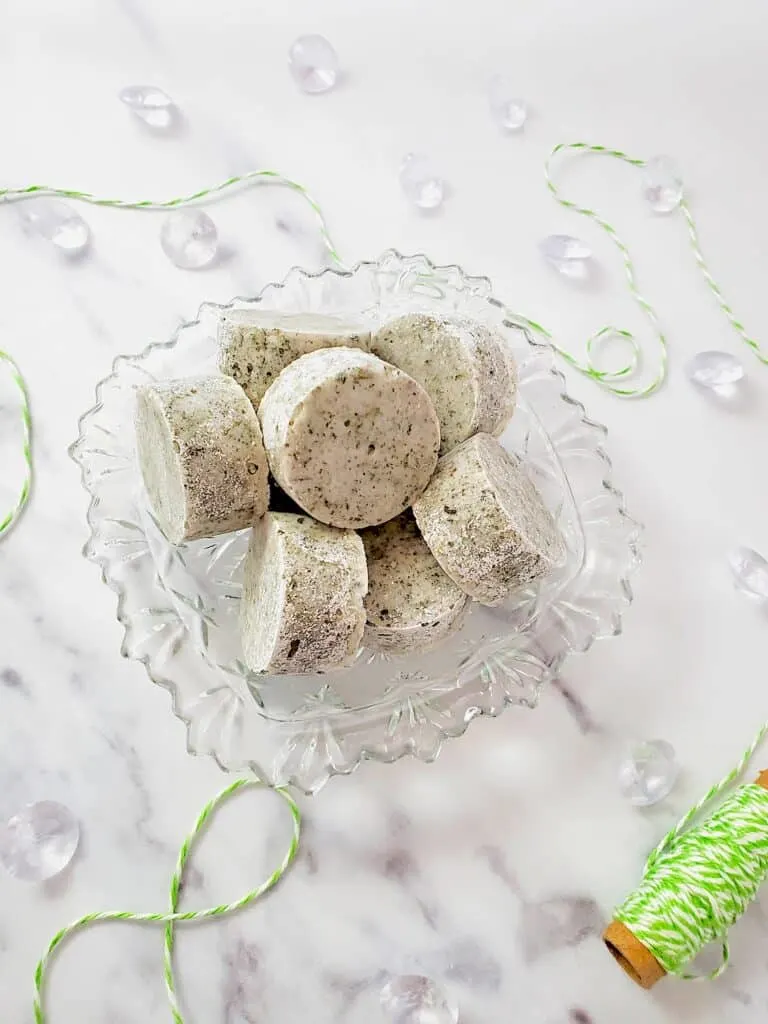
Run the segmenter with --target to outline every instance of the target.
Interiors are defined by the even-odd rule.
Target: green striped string
[[[686,221],[690,240],[696,262],[710,289],[713,293],[718,304],[733,328],[742,340],[762,363],[768,364],[768,355],[762,349],[758,341],[748,334],[743,324],[736,316],[731,306],[727,303],[719,286],[713,277],[702,253],[699,241],[697,229],[691,211],[684,197],[680,204],[680,208]]]
[[[704,821],[695,825],[705,811],[721,798],[742,775],[768,733],[767,722],[734,768],[702,797],[662,840],[648,858],[641,884],[616,911],[614,918],[622,922],[653,955],[668,974],[688,980],[715,979],[725,971],[731,959],[727,932],[744,913],[768,874],[768,791],[754,783],[737,789]],[[684,969],[709,942],[721,942],[723,956],[719,965],[706,975],[690,974]]]
[[[612,225],[592,209],[565,198],[560,193],[552,178],[552,164],[560,153],[571,151],[606,155],[640,168],[646,164],[644,160],[633,158],[619,150],[578,142],[557,144],[546,160],[544,171],[547,188],[558,203],[565,208],[589,218],[603,229],[620,253],[630,292],[650,323],[658,342],[659,350],[658,368],[649,383],[642,387],[624,386],[621,382],[634,375],[640,367],[642,352],[641,343],[631,331],[608,324],[588,338],[585,346],[586,358],[583,362],[555,344],[551,334],[537,324],[532,323],[547,339],[566,362],[584,375],[594,380],[615,395],[623,397],[646,397],[658,389],[666,378],[668,359],[668,344],[657,315],[652,305],[640,292],[637,284],[635,268],[628,249]],[[611,338],[620,338],[629,345],[629,357],[626,363],[614,369],[602,370],[596,366],[594,358],[601,344]]]
[[[340,269],[344,269],[344,265],[332,239],[322,210],[318,202],[303,185],[272,170],[255,170],[239,175],[235,175],[212,187],[199,190],[190,194],[165,200],[130,200],[100,197],[88,192],[35,184],[20,188],[0,188],[0,202],[10,202],[45,196],[74,200],[102,207],[155,211],[172,209],[211,199],[217,195],[242,185],[257,183],[280,186],[300,194],[314,213],[323,244],[332,262]],[[28,501],[33,479],[33,469],[31,449],[31,417],[28,391],[22,374],[14,360],[0,349],[0,362],[9,366],[12,378],[20,393],[20,409],[22,424],[22,446],[25,465],[23,480],[13,507],[6,513],[0,512],[0,540],[17,523]]]
[[[0,538],[7,534],[19,519],[28,500],[32,485],[33,471],[31,441],[32,424],[28,392],[25,381],[17,364],[8,353],[0,349],[0,366],[4,366],[10,371],[10,377],[18,392],[22,435],[21,441],[24,466],[21,488],[11,509],[4,513],[0,512]]]
[[[88,192],[64,189],[36,184],[20,188],[0,189],[0,201],[13,201],[39,196],[52,196],[80,201],[97,206],[141,210],[167,210],[209,200],[219,194],[245,184],[258,183],[277,185],[299,193],[314,212],[322,240],[333,262],[340,266],[342,262],[329,233],[324,215],[319,204],[304,186],[272,170],[253,170],[240,175],[235,175],[212,187],[202,189],[187,195],[164,200],[127,200],[116,198],[102,198]]]
[[[136,923],[165,923],[164,977],[173,1024],[185,1024],[176,993],[173,960],[176,923],[200,922],[233,914],[256,901],[276,885],[283,877],[296,857],[300,841],[301,815],[297,804],[285,789],[272,790],[285,800],[291,813],[293,828],[289,846],[281,862],[268,878],[255,888],[234,902],[196,911],[179,912],[178,907],[186,864],[193,846],[216,809],[238,791],[246,787],[270,788],[256,779],[239,779],[229,785],[204,807],[180,850],[170,889],[170,911],[165,913],[135,913],[127,911],[98,912],[83,916],[57,933],[53,938],[36,968],[34,979],[35,990],[33,1008],[35,1024],[45,1024],[46,1018],[43,1002],[45,976],[54,955],[63,943],[75,933],[86,926],[99,922],[128,921]]]
[[[535,320],[515,315],[516,319],[545,339],[569,365],[617,396],[631,398],[645,397],[656,391],[666,379],[668,364],[668,343],[655,310],[638,288],[634,265],[627,247],[611,224],[590,208],[563,197],[553,181],[553,163],[558,156],[569,152],[599,154],[620,160],[636,168],[643,168],[647,162],[616,149],[580,142],[556,145],[545,162],[545,178],[548,190],[561,206],[591,219],[604,230],[620,253],[630,292],[648,320],[657,340],[658,352],[657,369],[648,384],[633,387],[629,382],[640,369],[642,350],[641,341],[631,331],[611,325],[604,326],[586,340],[584,359],[580,359],[556,344],[552,333]],[[129,200],[99,197],[91,193],[36,184],[20,188],[0,189],[0,202],[20,201],[38,196],[54,196],[104,207],[141,210],[167,210],[208,200],[238,186],[254,183],[272,184],[287,188],[301,195],[313,211],[324,246],[332,262],[342,270],[345,266],[331,237],[324,214],[318,202],[303,185],[272,170],[254,170],[241,175],[235,175],[212,187],[166,200]],[[18,366],[4,353],[0,352],[0,360],[10,365],[12,374],[21,394],[25,474],[15,506],[0,521],[0,539],[16,523],[28,499],[32,481],[30,438],[30,415],[27,391]],[[695,260],[716,300],[734,329],[762,362],[768,361],[758,342],[750,336],[725,299],[704,258],[690,208],[684,198],[680,206],[686,221]],[[612,338],[626,343],[629,353],[625,363],[611,369],[601,369],[595,362],[601,347]]]
[[[560,205],[593,221],[606,233],[620,253],[630,293],[648,320],[657,340],[658,354],[656,370],[648,383],[640,386],[624,386],[623,382],[632,377],[640,368],[642,349],[641,343],[631,331],[607,325],[588,338],[585,346],[586,358],[582,361],[556,345],[550,332],[536,321],[526,319],[525,323],[549,342],[566,362],[584,375],[594,380],[610,392],[620,397],[637,398],[647,397],[656,391],[666,379],[668,367],[668,342],[654,307],[640,291],[637,282],[635,268],[628,249],[612,225],[594,210],[563,197],[553,179],[553,164],[560,155],[570,153],[600,155],[616,159],[636,168],[644,168],[647,163],[644,159],[633,157],[620,150],[582,142],[557,144],[546,159],[544,170],[547,189]],[[763,353],[758,342],[750,336],[725,299],[719,286],[713,278],[702,252],[697,229],[688,203],[684,197],[679,205],[685,219],[695,260],[710,290],[735,331],[763,363],[768,363],[768,355]],[[614,369],[602,370],[594,362],[601,343],[617,337],[627,343],[629,351],[628,361]]]

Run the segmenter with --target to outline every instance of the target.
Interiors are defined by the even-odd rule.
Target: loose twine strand
[[[642,882],[615,912],[615,919],[621,921],[649,949],[668,974],[687,980],[711,980],[723,974],[730,961],[728,930],[742,916],[768,874],[768,791],[755,784],[740,787],[701,824],[695,824],[741,777],[768,733],[768,722],[761,729],[736,766],[695,804],[661,841],[648,857]],[[707,974],[690,974],[684,969],[708,944],[719,940],[722,950],[720,964]]]
[[[22,188],[0,189],[0,201],[15,201],[42,195],[70,199],[104,207],[143,210],[165,210],[188,205],[204,200],[209,200],[219,194],[245,184],[261,182],[281,186],[301,194],[315,214],[323,242],[331,258],[336,264],[341,265],[342,261],[331,238],[322,209],[319,204],[305,187],[274,170],[253,170],[240,175],[235,175],[216,185],[187,195],[164,200],[129,200],[99,197],[91,193],[77,190],[69,190],[43,185],[32,185]]]
[[[14,503],[9,510],[4,513],[0,512],[0,539],[10,530],[20,517],[26,505],[31,491],[33,475],[32,450],[32,423],[28,390],[25,381],[17,364],[8,353],[0,348],[0,365],[4,365],[8,370],[19,397],[19,406],[21,426],[21,445],[23,464],[23,471],[20,489]]]
[[[639,370],[642,359],[642,344],[632,331],[612,325],[603,326],[585,341],[585,358],[580,359],[556,344],[550,331],[537,321],[524,317],[516,317],[530,329],[546,340],[569,365],[616,396],[627,398],[642,398],[653,394],[666,379],[668,367],[668,342],[654,308],[638,289],[634,265],[627,247],[611,224],[593,210],[563,197],[553,179],[553,163],[563,153],[586,153],[611,157],[637,168],[644,168],[647,162],[616,149],[582,142],[556,144],[545,162],[545,182],[552,196],[563,207],[591,219],[607,234],[621,255],[629,291],[649,322],[658,343],[657,368],[648,384],[635,387],[624,384]],[[344,265],[330,234],[321,205],[303,185],[272,170],[254,170],[228,179],[212,187],[166,200],[129,200],[99,197],[91,193],[35,184],[20,188],[0,189],[0,202],[18,201],[39,196],[54,196],[104,207],[141,210],[167,210],[207,200],[244,184],[259,183],[281,186],[300,194],[314,212],[322,241],[331,260],[340,269]],[[29,498],[33,477],[31,445],[31,418],[28,391],[18,366],[8,354],[0,350],[0,362],[7,366],[18,391],[22,425],[23,479],[14,506],[0,520],[0,538],[9,532],[18,521]],[[696,262],[707,284],[733,328],[761,362],[768,363],[768,357],[736,316],[713,277],[702,253],[697,231],[690,208],[684,197],[680,204]],[[599,369],[595,360],[604,342],[618,338],[630,348],[626,362],[613,369]]]
[[[705,848],[724,843],[723,834],[716,829],[724,819],[729,836],[735,827],[742,837],[757,832],[756,806],[764,822],[768,793],[756,786],[744,787],[707,822],[707,829],[691,830],[692,823],[737,780],[768,731],[768,722],[736,767],[681,819],[648,858],[644,879],[645,891],[633,894],[616,913],[642,940],[643,936],[668,973],[680,973],[682,965],[712,937],[719,935],[742,913],[768,869],[768,848],[756,847],[747,873],[731,872],[731,900],[704,927],[694,914],[670,927],[670,907],[660,930],[658,918],[648,912],[648,891],[665,900],[671,880],[677,881],[676,894],[693,892],[701,880],[690,874],[690,866],[707,867],[684,840],[705,840]],[[559,204],[596,222],[620,252],[630,292],[649,322],[658,342],[658,366],[649,383],[638,387],[623,386],[623,382],[639,370],[643,351],[639,340],[631,331],[608,324],[586,339],[584,361],[556,345],[550,331],[532,319],[522,318],[527,326],[546,339],[569,365],[619,397],[644,398],[656,391],[665,380],[668,367],[668,343],[653,305],[640,293],[630,252],[612,225],[593,210],[563,197],[552,179],[552,166],[558,155],[566,152],[601,154],[641,169],[647,162],[615,149],[580,142],[555,145],[544,166],[547,188]],[[256,901],[279,882],[295,858],[299,845],[301,817],[294,799],[284,790],[275,790],[287,802],[293,819],[293,834],[284,859],[268,879],[235,902],[197,911],[177,911],[186,864],[194,843],[217,807],[245,786],[262,785],[258,780],[240,779],[230,785],[204,807],[180,851],[170,890],[170,910],[166,913],[101,912],[83,916],[56,934],[35,971],[34,1018],[37,1024],[46,1024],[43,1003],[44,982],[51,960],[63,942],[79,929],[98,922],[121,921],[164,924],[164,978],[174,1024],[184,1024],[176,993],[173,962],[176,923],[197,922],[232,914]],[[36,185],[18,189],[0,189],[0,200],[15,201],[40,195],[55,196],[105,207],[155,210],[172,209],[208,199],[243,184],[258,182],[275,184],[299,193],[313,210],[325,248],[334,264],[344,267],[319,204],[302,185],[270,169],[233,176],[213,187],[164,201],[102,198],[87,192]],[[0,521],[0,538],[16,524],[30,496],[33,474],[31,447],[32,426],[28,391],[20,369],[8,353],[0,350],[0,362],[8,368],[20,400],[24,476],[16,502]],[[690,208],[684,198],[679,206],[685,218],[696,264],[732,327],[762,363],[768,363],[768,356],[748,333],[723,296],[705,261]],[[601,344],[610,338],[624,339],[630,350],[628,361],[615,369],[599,369],[594,360]],[[682,880],[673,878],[671,853],[689,853]],[[728,940],[723,941],[723,963],[708,976],[715,977],[724,971],[729,959]],[[689,899],[679,900],[674,913],[691,906]],[[707,880],[717,886],[721,878]],[[682,933],[685,942],[675,940]]]
[[[13,202],[43,196],[74,200],[97,206],[141,210],[166,210],[193,204],[246,184],[259,183],[280,186],[301,194],[315,215],[321,239],[330,258],[336,266],[343,268],[343,263],[332,239],[322,210],[318,202],[304,186],[272,170],[256,170],[240,175],[233,176],[214,186],[186,195],[164,200],[128,200],[100,197],[88,192],[35,184],[20,188],[0,188],[0,202]],[[7,535],[19,520],[29,499],[33,481],[32,440],[32,421],[28,390],[18,365],[9,354],[0,349],[0,364],[5,365],[18,392],[22,429],[23,476],[18,495],[12,507],[5,513],[0,512],[0,539]]]
[[[764,724],[735,767],[706,793],[664,838],[648,858],[643,883],[614,914],[647,946],[668,973],[690,980],[714,979],[724,972],[730,959],[727,931],[752,901],[768,872],[768,791],[756,785],[742,786],[696,830],[692,824],[742,776],[757,749],[768,734],[768,723]],[[55,934],[35,971],[33,1012],[36,1024],[47,1024],[43,1002],[46,973],[56,952],[67,939],[86,926],[100,922],[165,923],[164,978],[173,1024],[185,1024],[176,992],[173,958],[176,924],[203,921],[230,915],[257,901],[283,878],[296,857],[300,841],[301,815],[297,804],[285,789],[274,790],[289,806],[293,827],[291,839],[280,864],[264,882],[234,902],[196,911],[178,912],[186,865],[194,845],[217,808],[245,786],[265,787],[259,780],[239,779],[229,785],[204,807],[181,847],[170,887],[170,905],[168,913],[101,912],[85,915]],[[722,963],[707,975],[688,975],[682,968],[713,939],[722,939]]]
[[[582,142],[556,144],[546,161],[544,170],[546,186],[556,201],[563,207],[586,217],[603,229],[620,253],[630,293],[649,321],[658,344],[658,366],[648,384],[638,387],[623,387],[621,382],[639,370],[642,356],[641,343],[631,331],[611,325],[604,326],[587,339],[585,346],[586,358],[582,361],[556,345],[549,331],[534,321],[527,321],[528,325],[547,339],[562,358],[581,373],[594,380],[610,392],[620,397],[635,398],[647,397],[656,391],[666,379],[668,367],[668,342],[654,307],[638,288],[635,269],[629,250],[612,225],[595,211],[563,197],[553,179],[553,166],[559,156],[570,153],[599,155],[613,158],[640,169],[646,167],[647,161],[630,155],[620,150]],[[761,362],[768,363],[768,356],[736,316],[710,271],[702,251],[696,226],[687,200],[683,197],[679,205],[686,222],[690,242],[696,263],[722,311],[735,331]],[[601,344],[611,338],[619,338],[627,343],[630,351],[627,362],[614,369],[600,370],[594,360]]]
[[[239,779],[229,785],[207,804],[200,813],[192,830],[182,844],[170,888],[170,910],[165,913],[135,913],[127,911],[109,911],[85,915],[60,931],[54,936],[35,971],[34,982],[35,989],[33,1008],[35,1024],[45,1024],[46,1018],[43,1003],[45,977],[53,956],[63,943],[75,933],[86,926],[99,922],[116,921],[128,921],[136,923],[165,923],[164,954],[164,977],[172,1018],[175,1024],[185,1024],[176,993],[173,959],[175,940],[175,928],[178,923],[199,922],[232,914],[250,905],[272,889],[283,877],[295,859],[299,846],[301,826],[301,814],[296,802],[285,789],[273,789],[287,804],[291,814],[293,829],[288,848],[281,862],[266,880],[236,901],[196,911],[179,912],[178,908],[186,864],[193,847],[215,810],[237,792],[245,787],[272,788],[254,779]]]

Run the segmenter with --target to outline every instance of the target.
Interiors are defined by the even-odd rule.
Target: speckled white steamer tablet
[[[361,324],[337,317],[317,314],[283,314],[259,310],[234,310],[223,313],[218,330],[219,352],[219,367],[222,373],[232,376],[243,388],[256,409],[266,391],[285,367],[299,357],[315,350],[340,346],[369,350],[370,332]]]
[[[486,434],[479,434],[460,445],[440,460],[437,470],[424,494],[414,504],[413,511],[420,530],[431,551],[445,572],[467,593],[483,605],[498,605],[513,591],[545,575],[564,555],[563,543],[552,517],[519,461],[509,455],[494,438]]]
[[[397,366],[422,384],[432,399],[440,422],[442,455],[478,431],[500,435],[514,410],[518,377],[513,359],[503,337],[485,324],[462,317],[412,313],[385,324],[372,338],[370,350],[383,359]]]
[[[353,661],[361,645],[365,622],[363,599],[367,589],[367,570],[362,540],[352,531],[338,530],[313,521],[309,516],[269,512],[254,527],[244,571],[244,584],[241,608],[241,636],[245,662],[252,671],[279,674],[307,674],[341,667]]]
[[[342,528],[362,528],[387,521],[406,509],[423,492],[436,466],[440,440],[438,417],[424,388],[405,373],[370,354],[353,349],[335,348],[308,353],[289,365],[267,391],[258,410],[271,471],[282,489],[304,510],[321,522]]]
[[[169,381],[141,387],[137,391],[136,433],[139,464],[152,508],[163,533],[173,543],[216,535],[248,527],[266,511],[269,496],[267,460],[256,413],[240,386],[230,377],[210,376]]]
[[[375,648],[404,654],[429,649],[460,627],[470,599],[443,571],[426,545],[410,512],[405,512],[394,520],[363,531],[361,535],[367,558],[369,588],[365,603],[367,619],[366,630],[366,643]]]

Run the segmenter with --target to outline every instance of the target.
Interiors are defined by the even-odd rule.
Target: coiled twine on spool
[[[611,954],[635,982],[648,990],[666,974],[688,979],[700,977],[686,973],[685,968],[708,943],[721,941],[724,954],[720,966],[705,977],[714,979],[724,971],[729,961],[727,933],[754,899],[768,872],[768,771],[763,772],[754,783],[737,788],[706,820],[691,828],[692,820],[730,783],[739,769],[716,787],[671,831],[649,857],[641,884],[615,912],[614,919],[602,935]]]

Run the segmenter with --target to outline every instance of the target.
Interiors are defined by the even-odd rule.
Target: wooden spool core
[[[603,932],[603,940],[608,950],[617,962],[635,983],[646,989],[652,988],[666,973],[653,955],[622,922],[613,920]]]
[[[603,940],[608,950],[617,962],[633,981],[645,989],[650,989],[666,975],[666,971],[647,948],[622,922],[613,920],[603,932]],[[761,772],[754,782],[768,791],[768,769]]]

